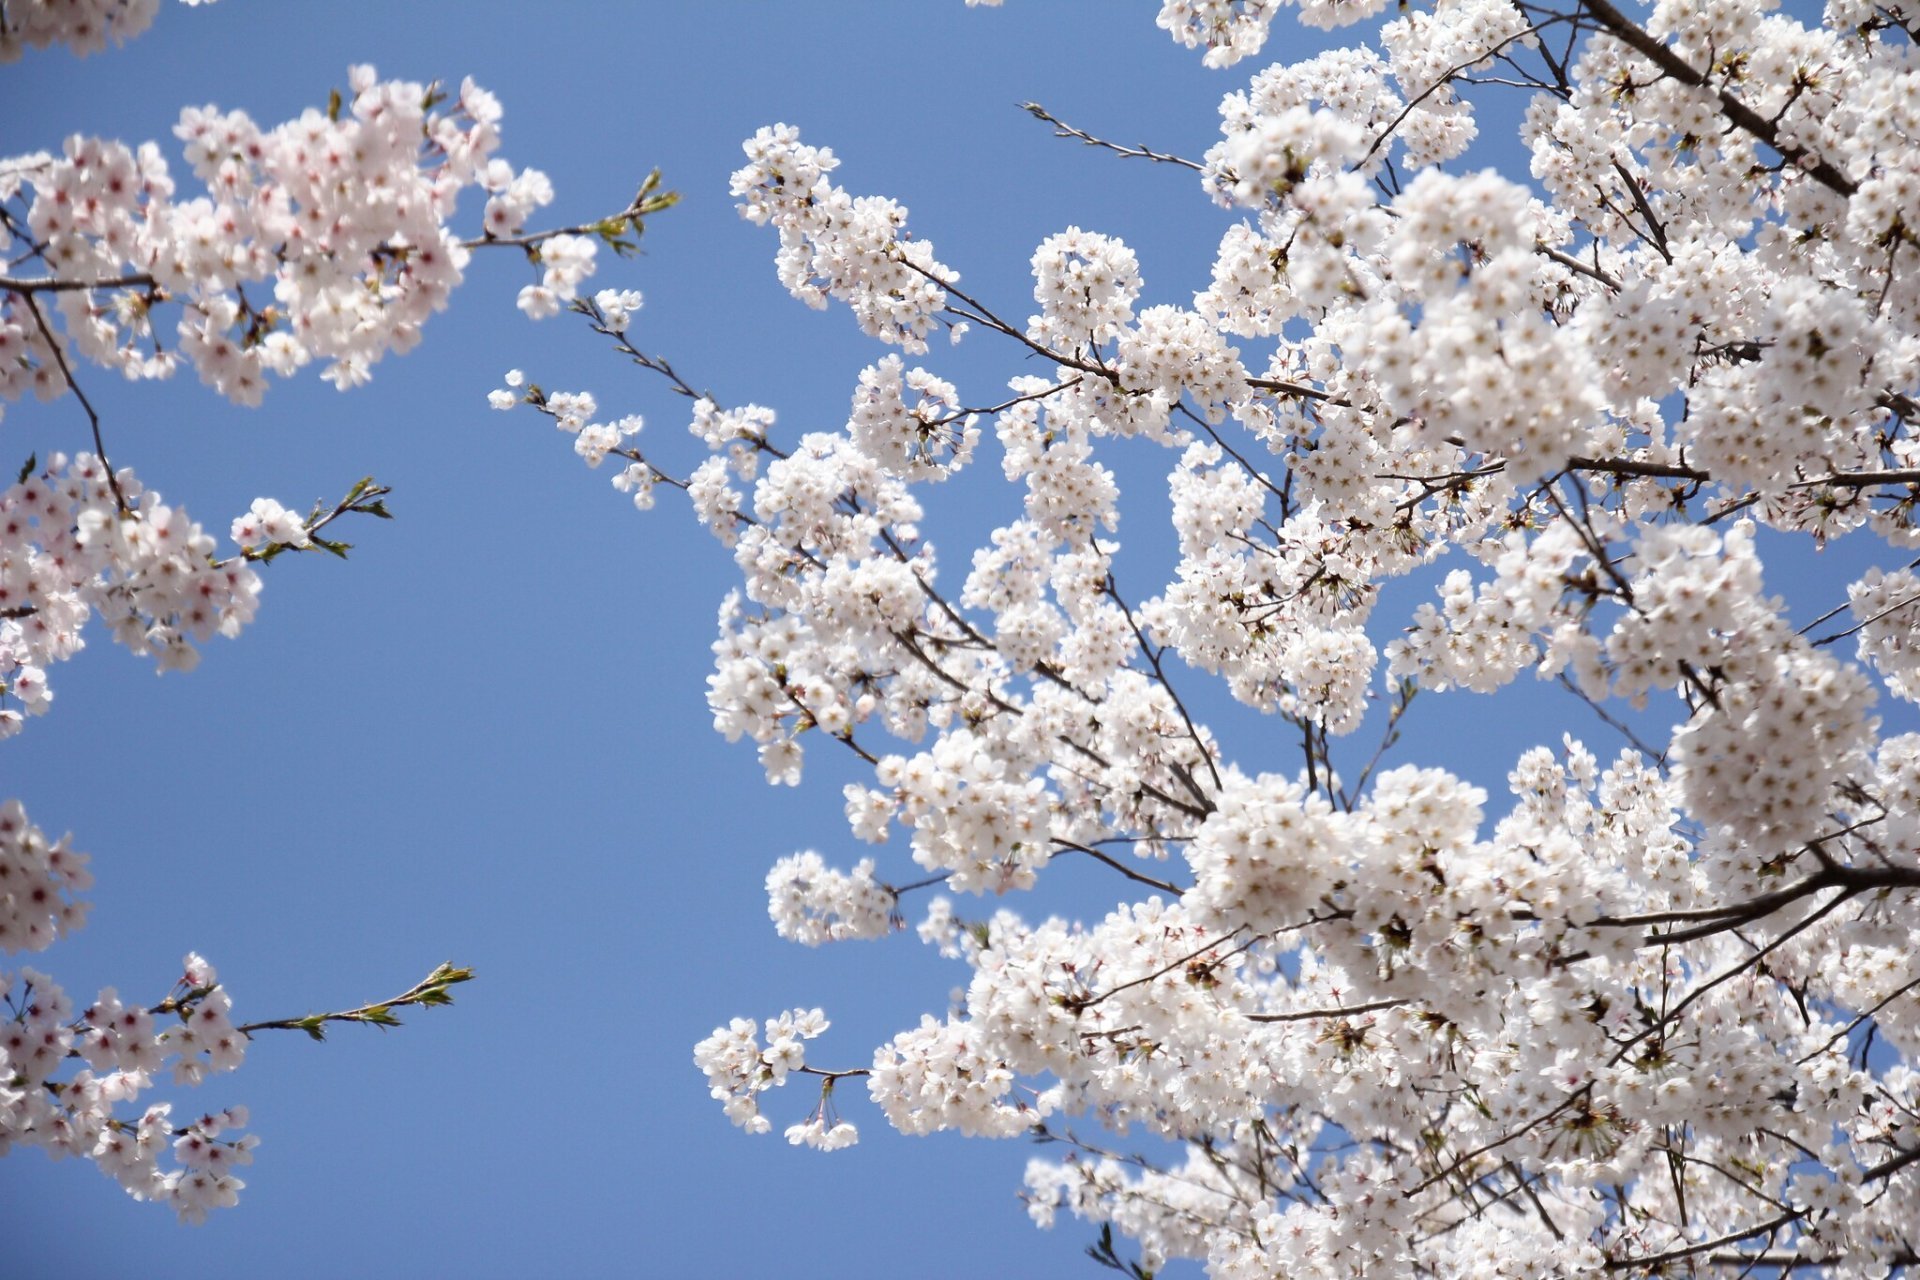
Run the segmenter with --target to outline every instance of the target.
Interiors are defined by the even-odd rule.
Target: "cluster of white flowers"
[[[261,580],[243,557],[214,560],[215,539],[156,493],[144,490],[129,469],[110,478],[96,457],[82,453],[71,459],[54,454],[41,469],[0,491],[0,739],[21,731],[24,715],[45,713],[52,698],[45,669],[82,649],[85,622],[96,612],[118,642],[136,654],[152,657],[160,671],[192,669],[199,657],[195,644],[218,634],[233,637],[255,616]],[[297,547],[308,540],[305,522],[264,498],[234,524],[234,538],[246,549],[273,542]]]
[[[1211,67],[1225,67],[1258,53],[1265,43],[1270,26],[1281,6],[1281,0],[1165,0],[1155,22],[1159,27],[1170,32],[1175,40],[1190,48],[1205,47],[1204,63]]]
[[[82,57],[105,49],[109,43],[118,46],[146,31],[159,11],[160,0],[27,0],[9,5],[0,16],[0,63],[18,60],[25,49],[40,49],[63,43],[74,54]],[[213,0],[181,0],[193,7]]]
[[[789,1075],[805,1067],[805,1041],[818,1037],[831,1026],[821,1009],[795,1009],[767,1021],[763,1048],[759,1022],[738,1017],[695,1046],[695,1064],[706,1073],[712,1097],[723,1102],[728,1118],[751,1134],[769,1133],[771,1124],[759,1111],[758,1094],[785,1084]]]
[[[299,549],[310,545],[311,539],[306,522],[297,512],[289,510],[271,498],[256,498],[247,513],[235,519],[229,534],[236,544],[247,550],[276,543]]]
[[[1137,326],[1123,331],[1118,340],[1119,377],[1128,391],[1161,392],[1172,403],[1184,392],[1194,400],[1209,423],[1222,423],[1231,406],[1245,399],[1248,376],[1239,359],[1239,349],[1229,346],[1221,333],[1194,312],[1170,306],[1154,306],[1139,314]]]
[[[236,1069],[245,1057],[246,1037],[230,1020],[230,1001],[211,964],[189,953],[173,993],[156,1009],[123,1003],[113,988],[102,989],[93,1004],[77,1013],[63,990],[48,975],[29,968],[0,979],[0,1156],[18,1147],[40,1147],[56,1158],[71,1156],[92,1160],[134,1198],[171,1206],[183,1222],[202,1223],[211,1209],[233,1206],[245,1184],[230,1171],[250,1162],[256,1139],[232,1133],[247,1123],[246,1109],[235,1107],[176,1124],[170,1103],[152,1103],[131,1120],[115,1113],[121,1105],[136,1102],[170,1061],[174,1083],[194,1086],[208,1074]],[[14,800],[0,806],[0,838],[15,848],[47,845]],[[52,848],[56,872],[72,885],[74,856],[63,841]],[[48,906],[38,900],[42,932],[28,932],[22,945],[37,948],[47,944]],[[10,859],[9,880],[16,881],[24,868]],[[77,1059],[86,1066],[57,1079]],[[21,946],[9,935],[3,943],[9,952]],[[161,1166],[170,1148],[176,1167]]]
[[[919,368],[905,372],[898,356],[889,356],[862,372],[847,426],[854,444],[893,474],[907,480],[940,480],[962,469],[970,459],[979,436],[974,415],[962,411],[955,386]]]
[[[1849,588],[1850,611],[1859,626],[1858,657],[1873,666],[1890,692],[1907,701],[1920,703],[1920,578],[1906,568],[1884,572],[1875,567]]]
[[[643,296],[640,291],[631,289],[621,290],[606,289],[595,293],[593,300],[600,312],[606,328],[615,334],[624,333],[631,324],[633,314],[639,310],[643,303]],[[547,260],[543,253],[543,261]]]
[[[1332,110],[1312,110],[1300,104],[1264,111],[1240,121],[1234,120],[1242,101],[1234,97],[1223,110],[1228,120],[1227,137],[1208,156],[1219,173],[1218,188],[1236,204],[1256,208],[1291,198],[1312,178],[1320,178],[1322,186],[1363,155],[1366,138],[1355,124]]]
[[[1204,1257],[1218,1224],[1227,1223],[1236,1238],[1251,1222],[1243,1204],[1249,1197],[1245,1171],[1192,1149],[1183,1163],[1164,1170],[1105,1153],[1086,1158],[1076,1152],[1057,1162],[1036,1158],[1028,1162],[1022,1196],[1031,1219],[1040,1227],[1052,1228],[1062,1207],[1085,1221],[1110,1224],[1139,1247],[1141,1269],[1157,1275],[1170,1257]]]
[[[1326,799],[1285,778],[1265,775],[1224,788],[1185,851],[1196,880],[1182,901],[1197,918],[1223,932],[1246,926],[1265,934],[1305,922],[1337,878],[1338,869],[1350,859],[1349,842]]]
[[[1519,40],[1533,44],[1532,25],[1519,6],[1508,0],[1447,0],[1427,10],[1415,10],[1384,25],[1380,37],[1394,77],[1407,101],[1420,104],[1395,131],[1411,162],[1422,165],[1438,164],[1458,157],[1477,135],[1470,100],[1456,93],[1450,80],[1466,67],[1481,71],[1493,66],[1493,56]]]
[[[535,250],[542,272],[540,283],[523,286],[516,305],[532,319],[543,319],[558,314],[564,306],[577,298],[580,286],[595,269],[597,246],[593,240],[576,234],[555,234],[544,239]],[[623,324],[625,310],[619,309]]]
[[[927,1015],[916,1029],[903,1032],[877,1050],[869,1080],[869,1095],[897,1130],[914,1135],[954,1129],[969,1136],[1012,1137],[1026,1133],[1040,1114],[1007,1099],[1015,1089],[1016,1073],[981,1044],[979,1033],[965,1021],[950,1018],[943,1022]]]
[[[0,949],[8,953],[45,950],[57,939],[82,925],[89,904],[75,896],[93,885],[87,856],[72,849],[68,837],[50,843],[42,830],[29,822],[19,800],[0,802]]]
[[[851,938],[884,937],[892,928],[897,901],[894,891],[874,878],[875,860],[862,858],[850,873],[831,869],[815,851],[804,851],[779,860],[767,875],[768,910],[779,936],[811,946]]]
[[[206,194],[182,198],[159,147],[72,136],[57,155],[41,152],[0,161],[0,202],[26,204],[25,212],[0,221],[0,250],[12,244],[9,227],[24,227],[30,238],[21,261],[36,261],[48,274],[0,280],[0,401],[67,390],[38,297],[56,307],[74,350],[131,378],[168,377],[184,358],[209,385],[242,404],[259,404],[269,374],[287,376],[315,359],[327,362],[322,376],[342,388],[363,383],[384,353],[412,348],[424,323],[462,280],[471,247],[448,227],[461,191],[475,186],[493,194],[485,216],[487,238],[516,236],[530,210],[552,199],[551,186],[537,171],[517,172],[497,155],[501,106],[488,92],[465,80],[445,112],[438,87],[378,79],[373,67],[352,67],[343,106],[264,129],[242,112],[188,108],[175,131]],[[544,277],[522,293],[521,308],[535,317],[556,312],[593,270],[596,244],[582,235],[535,237]],[[155,328],[162,303],[181,306],[173,345]],[[245,286],[268,284],[271,302],[249,299]]]
[[[910,239],[905,230],[907,209],[884,197],[853,197],[828,179],[839,163],[830,150],[800,143],[799,130],[783,124],[762,128],[743,146],[750,163],[732,174],[731,193],[742,198],[741,214],[758,225],[773,225],[781,238],[776,263],[781,281],[795,297],[819,309],[832,297],[850,305],[865,332],[915,355],[927,351],[926,340],[948,298],[941,283],[957,283],[959,275],[935,260],[930,242]]]
[[[1046,239],[1036,249],[1030,262],[1035,280],[1034,297],[1042,312],[1028,321],[1027,338],[1065,353],[1100,347],[1118,335],[1133,320],[1133,305],[1142,287],[1136,255],[1119,240],[1073,227]]]

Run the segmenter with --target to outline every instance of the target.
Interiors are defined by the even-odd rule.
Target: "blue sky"
[[[483,398],[509,366],[649,419],[645,443],[669,464],[694,457],[683,405],[563,319],[534,326],[512,308],[525,263],[485,254],[417,352],[380,363],[370,386],[342,396],[311,375],[273,388],[260,410],[233,409],[188,377],[155,387],[90,375],[112,456],[217,530],[261,493],[301,507],[370,473],[393,488],[394,521],[348,527],[352,561],[290,556],[270,566],[262,615],[239,641],[210,643],[198,672],[161,678],[96,633],[87,652],[54,671],[55,708],[0,750],[0,792],[95,856],[92,924],[38,960],[83,1001],[101,984],[157,1000],[189,948],[218,964],[242,1019],[295,1015],[395,994],[444,959],[479,970],[454,1009],[414,1015],[402,1031],[263,1036],[242,1072],[175,1096],[190,1106],[246,1103],[262,1142],[241,1207],[196,1230],[130,1200],[90,1166],[22,1152],[0,1162],[10,1275],[1094,1275],[1081,1225],[1035,1232],[1015,1198],[1027,1145],[894,1137],[856,1089],[841,1100],[863,1143],[833,1156],[788,1149],[777,1131],[810,1109],[803,1086],[768,1096],[774,1136],[746,1138],[706,1098],[690,1046],[726,1018],[822,1004],[836,1025],[813,1049],[822,1066],[864,1065],[873,1045],[943,1004],[965,973],[907,938],[807,952],[772,936],[761,881],[774,858],[810,846],[841,866],[859,858],[839,811],[846,763],[815,752],[801,790],[768,790],[751,750],[718,739],[703,701],[715,607],[733,579],[725,554],[670,502],[639,515],[537,417],[489,412]],[[837,150],[848,189],[897,197],[972,292],[1024,317],[1032,246],[1071,223],[1122,237],[1140,253],[1148,303],[1189,301],[1226,223],[1188,172],[1113,158],[1054,138],[1014,105],[1029,98],[1102,135],[1197,157],[1216,136],[1216,103],[1262,63],[1214,73],[1152,26],[1152,4],[1035,0],[970,11],[957,0],[595,5],[168,5],[147,37],[82,62],[52,50],[0,70],[0,153],[55,147],[68,132],[162,141],[183,176],[170,130],[180,107],[214,102],[271,124],[324,101],[356,61],[412,80],[472,76],[506,105],[504,155],[552,175],[555,223],[617,211],[653,165],[686,199],[649,225],[642,259],[604,263],[598,283],[647,293],[633,337],[725,402],[775,406],[786,433],[839,427],[859,368],[883,355],[841,311],[806,311],[773,278],[773,234],[740,221],[725,190],[743,138],[778,120]],[[1609,755],[1618,743],[1551,688],[1510,717],[1464,701],[1417,708],[1405,758],[1449,765],[1495,787],[1519,749],[1573,726]],[[1164,459],[1143,448],[1119,462],[1139,597],[1166,562]],[[0,461],[84,447],[86,422],[73,403],[8,406]],[[979,336],[924,361],[982,405],[1024,367],[1017,353]],[[952,573],[973,538],[1018,508],[989,481],[934,516]],[[1124,886],[1076,865],[1049,872],[1048,909],[1102,915]],[[1275,723],[1229,726],[1248,763],[1293,767]],[[1323,38],[1282,24],[1273,57],[1302,58]],[[914,878],[897,841],[882,858],[883,878]],[[1381,614],[1383,641],[1409,608]]]

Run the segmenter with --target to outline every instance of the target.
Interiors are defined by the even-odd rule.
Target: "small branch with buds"
[[[265,1030],[302,1030],[317,1042],[325,1038],[325,1024],[335,1022],[358,1023],[386,1028],[402,1025],[392,1011],[399,1008],[440,1006],[454,1003],[449,987],[474,979],[474,970],[442,963],[424,979],[396,997],[349,1010],[244,1024],[237,1029],[246,1035]]]

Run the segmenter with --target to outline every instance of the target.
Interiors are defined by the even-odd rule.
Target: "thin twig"
[[[1142,158],[1157,162],[1173,164],[1198,172],[1205,172],[1205,165],[1173,154],[1157,152],[1143,146],[1131,148],[1099,138],[1059,120],[1038,103],[1024,102],[1017,105],[1037,118],[1053,125],[1056,137],[1077,139],[1088,145],[1109,150],[1128,158]]]
[[[104,446],[98,414],[75,378],[58,341],[48,324],[35,298],[29,294],[21,294],[22,299],[33,317],[69,389],[73,393],[88,417],[96,450],[118,509],[123,514],[130,512],[131,508],[118,482]]]

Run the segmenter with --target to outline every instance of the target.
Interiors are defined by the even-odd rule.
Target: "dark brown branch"
[[[1276,1023],[1353,1016],[1405,1006],[1411,1002],[1403,999],[1388,999],[1354,1006],[1313,1009],[1274,1014],[1246,1014],[1248,1021],[1266,1023]]]
[[[1710,1240],[1649,1256],[1608,1260],[1604,1265],[1606,1270],[1613,1271],[1633,1269],[1650,1275],[1659,1273],[1667,1263],[1705,1253],[1760,1235],[1771,1234],[1803,1217],[1802,1211],[1790,1210],[1768,1221],[1747,1229],[1730,1233]]]
[[[1609,33],[1650,60],[1664,72],[1685,84],[1710,89],[1716,96],[1723,114],[1741,129],[1768,146],[1825,187],[1844,198],[1852,198],[1858,186],[1832,164],[1781,138],[1775,123],[1764,118],[1728,90],[1714,86],[1708,76],[1679,56],[1674,50],[1629,19],[1608,0],[1581,0],[1582,7]]]
[[[1864,1170],[1861,1175],[1863,1179],[1874,1180],[1890,1177],[1903,1169],[1920,1161],[1920,1146],[1915,1146]]]
[[[1122,983],[1099,994],[1082,1000],[1071,1000],[1068,1005],[1069,1011],[1076,1015],[1124,991],[1153,981],[1175,970],[1186,966],[1235,937],[1245,929],[1244,925],[1209,941],[1198,949],[1160,968],[1138,978]],[[1259,939],[1260,935],[1236,949],[1233,954],[1246,949]]]
[[[1382,129],[1362,156],[1350,167],[1356,171],[1388,142],[1402,123],[1433,94],[1452,83],[1455,77],[1519,42],[1536,36],[1542,30],[1560,22],[1572,20],[1572,15],[1556,15],[1539,24],[1532,25],[1498,42],[1469,60],[1448,68],[1421,92],[1410,99],[1397,116]]]
[[[1097,849],[1058,837],[1051,837],[1052,843],[1059,847],[1059,851],[1083,853],[1106,865],[1129,879],[1172,894],[1178,897],[1185,891],[1172,883],[1142,874],[1109,855]]]
[[[49,326],[37,302],[31,295],[21,294],[22,298],[48,347],[65,382],[83,408],[89,421],[96,452],[119,511],[126,514],[131,508],[120,486],[104,446],[98,413],[75,379],[59,343]]]
[[[1680,464],[1669,464],[1627,459],[1597,459],[1575,456],[1567,460],[1567,469],[1634,477],[1683,479],[1701,483],[1711,481],[1713,477],[1710,473]]]
[[[52,293],[123,288],[157,288],[158,283],[152,275],[142,273],[118,277],[95,279],[71,280],[52,277],[29,278],[0,277],[0,290],[26,296],[37,293]]]

